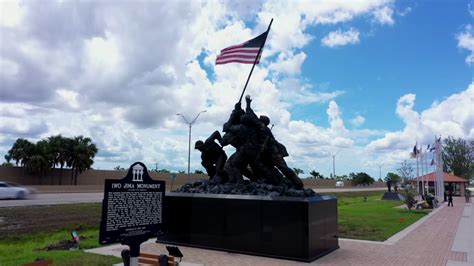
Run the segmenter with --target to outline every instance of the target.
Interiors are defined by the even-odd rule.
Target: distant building
[[[469,180],[447,173],[443,173],[445,193],[452,189],[454,196],[464,196],[467,188],[469,184]],[[421,176],[412,180],[412,184],[419,186],[419,191],[421,191],[422,185],[422,181],[428,182],[428,187],[430,193],[434,194],[434,181],[436,176],[435,172],[425,175]]]

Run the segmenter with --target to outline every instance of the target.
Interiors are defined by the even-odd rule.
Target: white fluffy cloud
[[[474,34],[473,36],[474,29],[472,25],[467,25],[464,32],[462,32],[457,35],[458,45],[459,48],[467,49],[471,53],[465,58],[466,63],[470,64],[474,63]]]
[[[374,17],[377,22],[383,25],[383,24],[392,25],[394,24],[393,13],[394,13],[393,8],[392,8],[388,6],[384,6],[374,11]]]
[[[367,171],[382,148],[395,145],[406,146],[400,139],[409,139],[414,122],[423,121],[428,125],[437,120],[431,117],[450,115],[444,121],[454,121],[455,125],[439,123],[439,127],[455,135],[472,136],[473,132],[466,132],[467,127],[472,125],[472,118],[444,101],[419,115],[413,110],[414,97],[409,95],[400,100],[397,112],[407,125],[408,133],[383,131],[363,128],[347,129],[344,122],[344,106],[339,106],[338,97],[345,93],[345,88],[320,88],[309,83],[302,75],[302,68],[310,55],[301,50],[312,41],[321,37],[310,34],[308,29],[323,24],[337,29],[343,23],[356,19],[376,18],[379,24],[393,25],[392,1],[324,1],[318,4],[311,1],[266,1],[262,3],[254,1],[215,1],[185,1],[122,2],[113,4],[107,1],[75,2],[26,2],[21,5],[11,2],[7,16],[0,16],[2,39],[0,65],[1,100],[0,119],[0,150],[4,153],[19,135],[35,140],[57,134],[67,136],[90,135],[99,148],[96,168],[111,168],[121,163],[123,167],[137,160],[168,169],[185,169],[187,162],[188,128],[175,113],[182,113],[188,117],[193,117],[202,110],[207,110],[192,128],[193,141],[206,138],[213,130],[221,128],[238,98],[248,74],[249,66],[234,64],[215,66],[214,61],[219,49],[247,40],[266,30],[271,17],[275,19],[264,51],[262,63],[256,67],[247,90],[254,100],[252,104],[258,114],[266,114],[273,120],[275,136],[286,145],[291,155],[288,159],[292,166],[310,170],[324,168],[331,154],[339,150],[338,163],[356,171]],[[292,108],[305,105],[312,109],[312,104],[325,107],[329,126],[295,119],[291,114]],[[351,28],[344,32],[340,30],[323,40],[331,47],[359,42],[359,32]],[[198,155],[192,153],[192,170],[200,167]],[[383,138],[373,141],[366,150],[364,143],[384,134]],[[353,122],[360,127],[364,121],[363,117],[356,117]],[[256,18],[249,17],[249,13],[256,14]]]
[[[343,45],[354,44],[359,43],[359,32],[355,29],[352,28],[348,30],[343,32],[342,33],[341,29],[331,32],[321,40],[321,42],[323,46],[332,47],[345,46]]]
[[[365,123],[365,118],[363,116],[359,115],[357,115],[357,116],[350,120],[350,122],[353,126],[358,127]]]
[[[452,136],[456,138],[474,139],[474,83],[471,83],[466,90],[450,96],[446,99],[438,103],[434,103],[430,108],[425,110],[420,113],[414,110],[415,98],[415,94],[407,94],[399,98],[397,105],[396,112],[405,124],[405,128],[400,131],[386,133],[383,138],[372,141],[367,147],[370,150],[388,151],[406,153],[409,149],[411,145],[417,141],[425,145],[431,143],[435,135],[440,136]]]

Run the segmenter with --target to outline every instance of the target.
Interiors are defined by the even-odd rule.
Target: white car
[[[344,187],[344,182],[342,181],[337,181],[335,185],[337,187]]]
[[[22,199],[26,198],[30,196],[32,192],[29,188],[22,187],[18,184],[11,182],[0,182],[0,199],[11,198],[18,199]]]

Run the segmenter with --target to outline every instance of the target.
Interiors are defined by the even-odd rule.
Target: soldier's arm
[[[206,138],[206,143],[210,143],[216,141],[214,140],[218,140],[220,142],[222,138],[219,131],[217,129],[216,132],[215,130],[207,140]]]

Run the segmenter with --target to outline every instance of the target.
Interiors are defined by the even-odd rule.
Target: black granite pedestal
[[[385,192],[382,198],[382,200],[404,200],[404,197],[402,195],[397,192]]]
[[[157,242],[162,243],[195,247],[294,260],[310,262],[338,248],[337,224],[338,220],[336,198],[329,196],[320,196],[305,198],[260,196],[231,195],[194,194],[186,193],[167,193],[165,197],[165,205],[164,216],[166,227],[166,234],[158,237]]]

